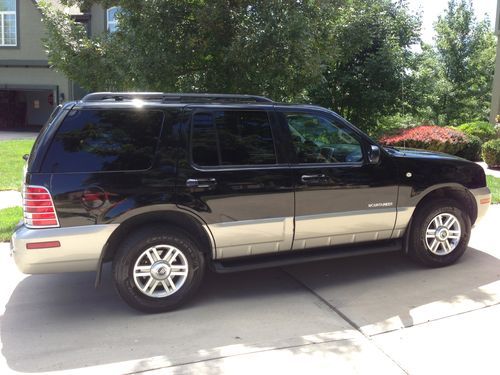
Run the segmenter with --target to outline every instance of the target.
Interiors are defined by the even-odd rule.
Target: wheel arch
[[[112,234],[102,249],[101,255],[98,262],[95,286],[99,286],[101,278],[102,265],[113,260],[121,242],[132,232],[154,223],[155,225],[162,224],[166,226],[177,228],[191,235],[200,247],[203,253],[213,257],[215,256],[215,243],[211,233],[206,225],[201,219],[183,211],[167,210],[169,211],[159,211],[144,213],[133,216],[122,222]]]
[[[431,201],[446,198],[451,199],[459,203],[469,217],[472,225],[473,225],[477,218],[478,212],[474,197],[467,188],[460,184],[446,185],[443,184],[431,187],[419,195],[419,198],[415,205],[415,209],[405,232],[403,244],[405,253],[408,253],[408,249],[409,245],[408,241],[413,221],[413,218],[420,208]]]
[[[425,192],[420,198],[415,206],[415,212],[417,212],[419,208],[433,200],[445,198],[451,199],[457,202],[463,208],[470,218],[473,225],[477,218],[477,208],[474,197],[467,188],[462,185],[455,184],[453,185],[445,185],[437,186]]]

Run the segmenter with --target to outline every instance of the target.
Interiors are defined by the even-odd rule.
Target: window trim
[[[4,48],[7,49],[16,49],[20,48],[20,34],[19,29],[20,31],[19,22],[19,0],[15,0],[14,4],[16,9],[13,11],[0,11],[0,17],[2,20],[2,29],[0,29],[0,49]],[[16,36],[15,44],[4,44],[4,40],[5,38],[3,30],[3,25],[4,15],[9,15],[15,14],[15,38]]]
[[[188,150],[188,159],[189,163],[195,170],[203,172],[204,171],[229,171],[266,169],[282,169],[284,166],[289,167],[289,163],[278,163],[278,152],[273,122],[270,115],[272,113],[268,109],[234,108],[195,108],[190,115],[189,121]],[[210,166],[203,166],[199,165],[194,162],[192,153],[193,149],[192,137],[193,135],[193,122],[194,116],[198,113],[204,113],[208,112],[213,113],[218,111],[231,112],[264,112],[268,119],[273,140],[273,144],[276,162],[273,164],[244,164],[240,165],[238,164]],[[217,129],[214,122],[213,124],[216,132],[216,137],[218,150],[218,154],[220,154],[219,141]]]
[[[118,10],[122,7],[117,6],[113,6],[106,9],[106,31],[109,33],[115,33],[118,28],[118,20],[116,20],[116,15],[112,21],[109,20],[109,14],[112,10],[116,9]],[[115,29],[116,30],[112,31],[110,29],[110,25],[114,25]]]

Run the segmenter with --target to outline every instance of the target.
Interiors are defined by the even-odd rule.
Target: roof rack
[[[206,102],[210,101],[223,102],[246,102],[269,103],[274,103],[271,99],[262,96],[248,95],[222,94],[178,93],[146,92],[98,92],[89,94],[82,98],[82,102],[105,101],[121,101],[138,99],[142,100],[168,102]]]

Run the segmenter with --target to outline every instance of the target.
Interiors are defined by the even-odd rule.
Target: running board
[[[254,256],[242,257],[226,260],[217,260],[212,262],[213,270],[218,273],[227,273],[285,266],[296,264],[347,257],[397,251],[401,251],[403,247],[401,238],[397,240],[381,241],[380,243],[368,244],[362,244],[354,246],[349,246],[324,248],[316,250],[296,251],[291,251],[280,254],[269,254],[261,256]]]

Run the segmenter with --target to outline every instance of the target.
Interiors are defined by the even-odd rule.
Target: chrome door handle
[[[302,175],[301,177],[301,181],[305,183],[312,182],[317,182],[328,179],[326,178],[328,177],[324,174],[317,174],[313,175]]]
[[[209,188],[214,186],[218,183],[217,182],[215,178],[210,178],[206,179],[190,179],[186,180],[186,186],[190,188]]]

